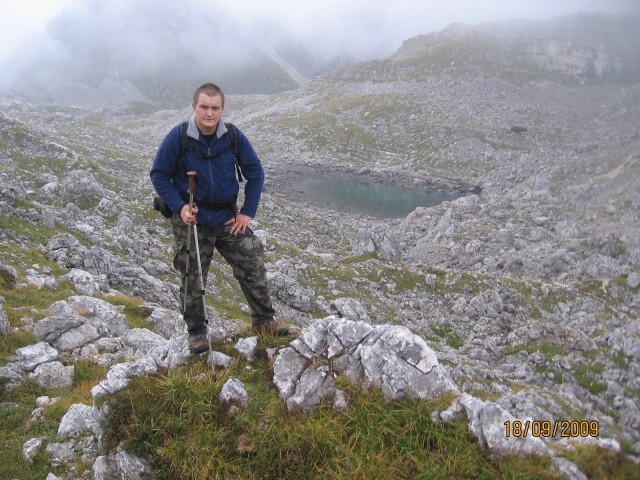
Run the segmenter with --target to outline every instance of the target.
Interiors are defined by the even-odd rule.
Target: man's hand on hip
[[[243,234],[245,233],[251,219],[252,218],[248,216],[240,213],[238,213],[235,217],[228,220],[224,225],[232,225],[230,232],[231,235]]]

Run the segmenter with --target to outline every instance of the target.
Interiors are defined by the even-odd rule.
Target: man
[[[181,125],[176,126],[166,135],[157,152],[150,174],[151,180],[157,193],[174,214],[171,218],[175,250],[174,265],[181,274],[182,281],[181,296],[184,320],[188,327],[190,349],[193,354],[202,353],[210,349],[206,334],[206,315],[199,282],[199,271],[195,252],[187,253],[189,225],[197,224],[197,228],[203,283],[205,283],[215,248],[231,266],[251,310],[253,330],[272,335],[288,335],[288,329],[277,325],[268,288],[261,243],[249,227],[249,222],[256,214],[264,181],[264,172],[259,158],[245,135],[237,129],[237,162],[246,180],[244,204],[239,212],[236,207],[239,185],[236,175],[236,157],[231,133],[221,118],[224,111],[224,92],[216,85],[208,82],[195,90],[192,103],[193,113],[186,130],[188,146],[181,161]],[[197,183],[191,212],[189,206],[189,179],[186,172],[196,172]]]

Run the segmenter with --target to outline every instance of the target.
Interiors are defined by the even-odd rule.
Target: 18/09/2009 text
[[[513,420],[504,422],[506,437],[526,437],[530,435],[534,437],[590,437],[598,437],[599,433],[599,421],[577,421],[559,420],[549,421],[527,420]]]

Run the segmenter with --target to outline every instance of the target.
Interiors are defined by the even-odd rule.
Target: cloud
[[[640,3],[635,0],[546,0],[518,2],[510,0],[452,0],[445,2],[438,0],[328,0],[318,1],[274,0],[267,2],[260,0],[248,0],[217,5],[205,0],[203,14],[215,19],[217,13],[235,25],[236,33],[260,41],[277,42],[279,38],[293,39],[303,45],[334,53],[339,50],[349,52],[365,58],[386,56],[396,50],[404,40],[416,35],[440,30],[455,22],[473,23],[518,18],[539,19],[582,12],[640,13]]]
[[[21,49],[24,41],[44,33],[46,26],[51,19],[59,14],[64,8],[76,0],[50,0],[46,2],[35,0],[24,0],[17,2],[10,0],[0,0],[0,64],[14,52]]]
[[[452,0],[445,2],[438,0],[270,0],[247,0],[232,2],[217,0],[186,0],[181,2],[162,0],[0,0],[0,67],[3,71],[0,87],[16,83],[25,76],[52,75],[82,75],[91,67],[97,76],[123,68],[133,71],[142,71],[186,57],[194,68],[214,62],[228,64],[241,61],[243,52],[261,45],[299,47],[327,57],[342,55],[361,60],[390,55],[409,37],[442,29],[454,22],[474,23],[514,18],[539,19],[585,11],[640,14],[640,3],[635,0],[545,0],[518,2],[511,0]]]

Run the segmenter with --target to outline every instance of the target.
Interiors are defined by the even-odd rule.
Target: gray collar
[[[199,135],[200,133],[197,127],[195,119],[195,115],[192,115],[189,122],[186,134],[190,137],[195,139],[199,139]],[[219,138],[225,134],[228,130],[222,117],[218,124],[216,132],[216,137]]]

